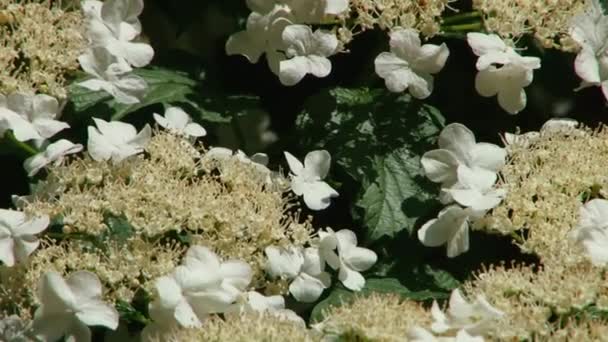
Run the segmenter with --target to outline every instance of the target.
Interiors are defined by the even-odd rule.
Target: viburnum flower
[[[110,160],[115,163],[119,162],[126,158],[141,152],[151,139],[151,128],[147,123],[138,134],[134,126],[127,123],[116,121],[107,122],[101,119],[93,118],[97,128],[90,126],[88,128],[88,138],[87,149],[90,156],[97,161],[103,161]]]
[[[391,52],[384,52],[377,56],[375,60],[375,72],[385,80],[386,86],[391,92],[401,92],[408,90],[411,95],[416,98],[423,99],[429,96],[433,89],[433,79],[432,74],[438,73],[443,67],[449,55],[449,51],[445,43],[439,46],[431,44],[422,45],[417,30],[400,28],[390,33],[390,48]]]
[[[45,230],[48,226],[50,221],[48,216],[44,215],[36,217],[28,218],[24,212],[4,209],[0,209],[0,261],[8,267],[12,267],[16,263],[25,261],[30,254],[41,244],[35,235]]]
[[[325,150],[316,150],[308,153],[305,158],[303,164],[296,158],[288,152],[284,152],[287,161],[292,174],[291,187],[293,192],[299,196],[303,195],[304,201],[308,208],[312,210],[321,210],[327,208],[330,204],[331,198],[340,195],[326,183],[322,181],[328,174],[331,162],[331,155]]]
[[[409,341],[414,342],[484,342],[484,338],[481,336],[471,336],[467,331],[463,329],[458,331],[455,337],[435,336],[434,334],[423,328],[418,326],[415,326],[408,331],[408,337]]]
[[[318,248],[310,247],[303,250],[292,246],[288,248],[281,248],[273,246],[269,246],[265,249],[265,253],[268,259],[267,271],[270,276],[276,278],[284,278],[288,280],[293,280],[289,286],[289,290],[293,297],[300,302],[310,303],[316,301],[321,295],[324,289],[329,287],[331,283],[330,275],[324,271],[325,262],[321,259]]]
[[[238,32],[230,36],[225,45],[225,50],[228,55],[240,54],[246,57],[250,63],[256,63],[263,53],[266,55],[267,63],[270,69],[274,74],[279,75],[279,64],[286,56],[280,51],[284,49],[282,34],[284,28],[292,23],[293,16],[289,7],[285,5],[276,5],[267,13],[252,12],[247,19],[246,30]]]
[[[293,311],[285,308],[285,301],[283,296],[279,295],[269,296],[265,296],[255,291],[249,291],[245,293],[242,293],[237,302],[230,308],[229,312],[245,312],[250,311],[263,312],[286,320],[290,320],[299,323],[303,326],[305,326],[305,321]]]
[[[94,0],[86,0],[83,5],[89,37],[93,47],[98,46],[105,47],[110,53],[118,58],[123,59],[131,65],[138,67],[142,67],[150,63],[154,55],[154,51],[149,44],[138,42],[132,42],[141,32],[141,25],[137,17],[142,13],[144,7],[143,0],[107,0],[103,2]]]
[[[252,271],[249,265],[244,262],[231,260],[222,262],[217,255],[205,247],[196,245],[189,248],[181,265],[176,267],[171,274],[158,278],[154,284],[159,295],[149,306],[150,315],[156,325],[167,326],[175,322],[184,327],[200,327],[204,319],[210,314],[228,311],[251,281]]]
[[[114,331],[118,326],[119,314],[113,306],[102,301],[102,284],[96,275],[87,271],[79,271],[72,273],[65,279],[58,273],[54,271],[49,271],[42,276],[38,287],[38,297],[40,304],[34,315],[33,326],[33,331],[37,337],[45,341],[57,341],[63,336],[69,341],[91,341],[91,332],[88,326],[104,326]]]
[[[457,205],[452,205],[445,208],[439,213],[438,217],[427,222],[419,229],[417,234],[420,242],[427,247],[436,247],[447,244],[447,256],[451,258],[455,257],[469,250],[469,220],[473,217],[479,216],[474,213],[471,209],[464,209]]]
[[[189,115],[179,107],[168,107],[165,111],[164,117],[156,113],[152,113],[155,120],[159,125],[168,130],[177,134],[194,137],[201,137],[207,134],[206,130],[202,126],[197,123],[194,123]]]
[[[479,58],[476,63],[477,73],[475,81],[475,87],[479,94],[486,97],[498,95],[498,103],[504,110],[511,114],[515,114],[525,108],[527,100],[525,91],[523,89],[533,81],[533,70],[541,67],[540,59],[536,57],[522,57],[511,47],[506,45],[500,37],[494,34],[485,34],[473,32],[467,34],[467,40],[473,51]]]
[[[569,118],[552,118],[544,123],[539,132],[532,131],[522,134],[514,134],[506,132],[504,134],[503,140],[506,146],[514,144],[526,147],[539,138],[541,134],[560,132],[564,133],[574,132],[579,124],[579,121]],[[582,133],[584,131],[577,131]]]
[[[462,165],[469,168],[479,175],[491,173],[495,174],[504,166],[506,158],[506,151],[502,148],[496,145],[487,143],[477,143],[473,132],[463,125],[457,123],[453,123],[446,126],[439,135],[438,141],[439,149],[433,150],[425,153],[420,160],[427,177],[432,181],[437,183],[441,183],[443,188],[450,188],[458,183],[457,168]]]
[[[24,162],[24,167],[27,172],[29,177],[31,177],[38,173],[40,169],[50,164],[54,164],[56,165],[60,164],[65,156],[71,154],[81,152],[84,146],[80,144],[75,144],[65,139],[61,139],[47,146],[44,152],[41,152],[31,157],[27,158]]]
[[[467,302],[458,289],[454,289],[450,297],[449,306],[447,313],[442,312],[435,300],[430,311],[434,321],[431,328],[434,333],[443,333],[450,331],[466,330],[468,334],[476,336],[484,334],[493,322],[504,316],[503,312],[495,308],[487,301],[483,295],[477,295],[476,300],[472,303]]]
[[[582,80],[578,89],[594,86],[600,86],[604,96],[608,100],[608,47],[605,42],[608,41],[608,16],[603,14],[602,6],[598,0],[592,0],[584,12],[574,17],[572,20],[570,28],[570,37],[579,44],[581,48],[575,60],[575,72]]]
[[[602,199],[593,199],[580,208],[579,213],[579,220],[574,230],[570,233],[570,237],[582,246],[586,253],[589,257],[593,264],[601,266],[608,264],[608,200]]]
[[[16,139],[20,141],[37,140],[44,140],[53,136],[62,130],[70,127],[67,123],[57,120],[60,115],[60,110],[58,101],[53,97],[43,94],[36,94],[30,93],[16,92],[5,96],[0,93],[0,133],[11,129]]]
[[[289,86],[295,85],[301,81],[306,74],[311,74],[317,77],[326,77],[331,71],[332,65],[328,57],[336,53],[338,46],[338,40],[334,34],[323,30],[317,30],[313,33],[312,29],[306,25],[290,25],[285,27],[282,33],[282,37],[285,48],[285,52],[287,59],[280,62],[279,69],[279,78],[282,84]]]
[[[495,207],[502,201],[506,194],[506,190],[502,189],[497,189],[494,187],[497,177],[495,173],[484,172],[480,173],[461,164],[457,169],[458,185],[445,190],[457,203],[465,207],[469,207],[476,212],[486,211]]]
[[[127,62],[112,55],[108,50],[103,47],[94,47],[89,49],[82,55],[78,59],[83,71],[94,77],[76,84],[93,91],[98,91],[102,90],[112,95],[118,103],[127,104],[139,103],[143,97],[147,89],[147,84],[144,79],[136,75],[130,74],[132,69]]]
[[[360,291],[365,286],[365,279],[360,272],[367,270],[373,266],[377,260],[377,254],[371,250],[357,246],[357,237],[351,230],[345,229],[334,232],[331,228],[327,228],[326,231],[319,231],[319,247],[320,255],[327,264],[334,269],[339,271],[339,279],[345,287],[353,291]]]

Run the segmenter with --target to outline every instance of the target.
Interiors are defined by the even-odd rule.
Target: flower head
[[[24,161],[24,167],[28,173],[28,176],[31,177],[38,173],[40,169],[50,164],[58,165],[66,155],[81,152],[84,146],[80,144],[75,144],[65,139],[61,139],[47,146],[45,151],[37,154],[29,158]]]
[[[497,35],[493,34],[488,35],[474,32],[467,34],[467,40],[473,51],[479,58],[476,64],[478,72],[475,81],[475,87],[480,95],[487,97],[498,95],[498,103],[505,110],[511,114],[516,114],[526,106],[526,92],[522,89],[532,82],[534,69],[540,68],[540,59],[536,57],[522,57],[511,47],[507,46]]]
[[[587,254],[593,263],[597,265],[606,265],[608,262],[608,200],[600,199],[593,199],[580,208],[579,215],[579,220],[575,229],[570,233],[570,237],[582,245]]]
[[[355,234],[351,230],[343,229],[335,233],[329,227],[327,230],[319,232],[319,248],[321,255],[327,264],[334,269],[339,271],[339,278],[346,288],[355,291],[359,291],[365,286],[365,278],[359,273],[372,267],[377,260],[377,255],[371,250],[357,246],[357,239]]]
[[[151,128],[147,124],[138,134],[135,128],[130,124],[117,121],[108,122],[94,117],[93,119],[97,127],[89,126],[88,131],[89,136],[87,146],[89,155],[96,161],[111,160],[116,163],[121,161],[126,158],[141,152],[151,139]]]
[[[38,337],[46,341],[57,341],[64,335],[67,340],[74,339],[78,341],[91,341],[91,335],[89,327],[99,325],[114,330],[118,327],[119,315],[115,308],[101,300],[102,290],[101,283],[96,275],[87,271],[78,271],[71,274],[65,280],[58,272],[48,271],[40,280],[38,295],[41,304],[34,314],[33,331]]]
[[[430,44],[421,45],[421,42],[417,32],[412,29],[399,29],[392,32],[390,36],[390,42],[391,52],[384,52],[377,56],[375,60],[375,71],[380,77],[384,78],[387,88],[393,92],[402,92],[408,89],[411,95],[417,98],[422,99],[428,97],[431,93],[433,89],[433,79],[431,74],[438,73],[443,67],[449,55],[449,51],[445,43],[439,46]]]
[[[325,182],[322,181],[328,174],[331,162],[331,155],[325,150],[317,150],[307,153],[303,164],[288,152],[284,152],[292,174],[291,188],[294,193],[299,196],[303,195],[305,204],[312,210],[321,210],[327,208],[330,204],[331,197],[337,197],[339,194]]]
[[[28,219],[24,212],[4,209],[0,209],[0,261],[11,268],[15,263],[25,261],[30,254],[38,247],[40,243],[35,235],[45,230],[49,224],[49,216],[42,216]]]
[[[282,31],[282,38],[286,48],[286,55],[289,59],[281,61],[279,65],[279,78],[282,84],[291,86],[296,84],[301,81],[306,74],[311,74],[317,77],[326,77],[331,71],[331,62],[327,57],[331,56],[337,51],[338,45],[338,41],[335,35],[329,32],[317,30],[313,33],[312,29],[306,25],[289,25]]]
[[[177,134],[195,137],[201,137],[206,135],[206,130],[199,124],[192,122],[192,118],[179,107],[168,107],[165,112],[164,117],[156,113],[152,113],[155,120],[159,125],[168,130]]]
[[[469,222],[471,214],[471,210],[462,208],[456,205],[451,205],[442,210],[436,219],[432,219],[424,224],[417,233],[419,241],[424,245],[428,247],[437,247],[447,243],[447,256],[451,258],[459,255],[469,250]]]

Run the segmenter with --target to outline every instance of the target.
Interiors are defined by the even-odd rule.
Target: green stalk
[[[446,24],[453,24],[457,22],[463,21],[468,19],[479,18],[481,17],[481,13],[478,11],[472,11],[474,12],[469,12],[458,14],[452,16],[446,17],[448,18],[443,19],[443,23]]]
[[[481,29],[482,29],[482,23],[470,23],[468,24],[462,24],[454,25],[442,26],[441,29],[444,32],[462,32],[477,31]]]
[[[12,131],[8,131],[4,134],[12,144],[25,152],[29,155],[32,156],[37,154],[41,151],[39,151],[30,145],[20,141],[16,139]]]

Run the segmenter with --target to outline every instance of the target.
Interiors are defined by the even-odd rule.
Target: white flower
[[[49,216],[43,216],[32,218],[27,218],[24,212],[4,209],[0,209],[0,261],[11,268],[15,263],[25,261],[30,254],[38,247],[40,242],[35,235],[45,230],[49,224]]]
[[[34,333],[44,341],[57,341],[64,335],[68,341],[72,339],[79,342],[91,340],[91,333],[88,326],[104,326],[110,329],[114,330],[118,327],[119,315],[115,308],[101,300],[102,292],[102,285],[97,276],[89,271],[78,271],[71,274],[65,279],[57,272],[49,271],[41,277],[38,289],[38,298],[41,303],[34,315],[33,328]]]
[[[207,132],[201,125],[194,123],[189,115],[179,107],[168,107],[165,112],[164,117],[156,113],[152,113],[156,122],[161,126],[177,134],[195,137],[200,137],[205,136]]]
[[[147,124],[138,134],[134,126],[127,123],[116,121],[107,122],[101,119],[93,118],[97,128],[90,126],[88,128],[88,140],[87,147],[89,155],[96,161],[104,161],[111,160],[115,163],[119,162],[128,157],[142,152],[144,148],[148,143],[151,137],[151,127]]]
[[[249,285],[252,275],[252,270],[246,263],[239,261],[230,261],[222,262],[217,255],[204,246],[191,246],[187,252],[182,264],[176,267],[171,274],[159,278],[154,282],[159,296],[149,305],[150,315],[156,326],[170,326],[176,322],[183,327],[200,327],[203,321],[209,314],[226,312],[238,298],[240,294]]]
[[[265,296],[255,291],[250,291],[245,293],[242,293],[236,304],[233,305],[229,311],[240,312],[254,311],[262,313],[267,313],[280,319],[293,321],[299,323],[302,327],[306,326],[305,321],[293,311],[285,308],[285,301],[283,296],[279,295],[269,296]]]
[[[504,316],[503,312],[495,308],[487,301],[483,295],[477,295],[476,300],[472,303],[468,303],[457,288],[452,293],[449,302],[449,306],[447,314],[441,311],[436,301],[434,301],[431,310],[431,314],[434,320],[431,328],[434,333],[444,333],[448,331],[466,330],[467,333],[475,336],[482,335],[490,328],[494,321]]]
[[[469,220],[472,213],[471,209],[464,209],[456,205],[452,205],[445,208],[439,213],[438,218],[430,220],[423,225],[418,232],[418,238],[421,243],[428,247],[437,247],[447,243],[447,256],[451,258],[455,257],[469,250]]]
[[[31,338],[27,337],[26,333],[28,327],[24,320],[23,320],[17,315],[12,315],[7,317],[0,319],[0,341],[23,342],[29,342],[33,341]]]
[[[327,58],[335,53],[338,47],[338,40],[334,34],[327,31],[317,30],[313,33],[311,28],[306,25],[290,25],[285,27],[282,33],[282,38],[286,49],[285,54],[288,59],[281,61],[279,67],[279,79],[283,85],[291,86],[300,82],[306,74],[311,74],[317,77],[326,77],[331,71],[331,61]]]
[[[293,280],[289,286],[289,290],[293,297],[300,302],[310,303],[316,301],[321,295],[324,289],[329,287],[332,282],[328,273],[324,271],[325,265],[319,254],[319,249],[312,247],[307,248],[303,251],[298,248],[291,246],[285,249],[273,246],[269,246],[265,249],[265,253],[268,259],[267,271],[270,276],[275,278],[280,277],[289,280]]]
[[[573,18],[570,27],[570,36],[579,44],[581,48],[575,60],[575,71],[582,81],[578,89],[594,86],[600,86],[605,98],[608,99],[608,46],[606,43],[608,40],[608,16],[604,15],[602,9],[600,2],[596,0],[592,0],[584,12],[578,15]]]
[[[246,30],[238,32],[230,36],[225,45],[225,50],[228,55],[240,54],[246,57],[250,63],[256,63],[262,54],[266,54],[267,63],[270,69],[274,74],[279,75],[279,62],[285,58],[284,54],[279,50],[284,50],[282,35],[283,29],[288,25],[292,24],[292,18],[290,8],[284,5],[272,6],[272,10],[267,13],[252,12],[247,19]]]
[[[445,43],[439,46],[431,44],[422,45],[417,32],[412,29],[403,29],[401,28],[394,31],[390,34],[390,44],[391,52],[384,52],[377,56],[375,60],[375,72],[384,79],[388,89],[393,92],[402,92],[409,88],[410,94],[416,98],[423,99],[429,96],[433,89],[433,78],[431,74],[438,73],[443,67],[449,55],[449,51]]]
[[[486,97],[498,95],[498,103],[503,109],[511,114],[516,114],[526,106],[526,94],[523,88],[529,85],[533,79],[533,70],[540,68],[540,59],[536,57],[522,57],[511,47],[507,46],[497,35],[493,34],[488,35],[474,32],[467,34],[467,40],[473,51],[479,58],[476,64],[478,72],[475,81],[475,87],[479,94]]]
[[[101,46],[105,48],[113,55],[120,59],[124,59],[128,64],[138,67],[142,67],[150,63],[154,55],[154,51],[150,45],[138,42],[132,42],[141,32],[141,24],[137,18],[143,10],[143,0],[107,0],[102,3],[98,1],[86,1],[83,5],[88,31],[88,36],[92,42],[92,47]]]
[[[321,256],[332,269],[339,270],[339,278],[345,287],[353,291],[359,291],[365,286],[365,278],[359,273],[372,267],[377,260],[377,255],[371,250],[357,246],[357,239],[355,234],[351,230],[343,229],[335,233],[329,228],[325,231],[319,231],[319,248]],[[337,247],[337,255],[335,250]]]
[[[147,84],[144,79],[136,75],[129,74],[133,69],[123,60],[119,59],[111,54],[108,50],[103,47],[95,47],[88,50],[82,55],[77,58],[83,70],[94,78],[77,83],[80,86],[95,91],[103,90],[113,96],[118,103],[127,104],[132,104],[139,103],[141,98],[143,98],[147,88]]]
[[[600,199],[593,199],[580,208],[579,213],[579,220],[575,229],[570,233],[570,237],[582,246],[594,265],[603,266],[608,264],[608,200]]]
[[[502,201],[506,194],[506,190],[493,188],[498,176],[493,173],[485,172],[479,173],[468,167],[461,165],[457,168],[458,185],[445,190],[457,203],[465,207],[469,207],[476,212],[486,211],[495,207]]]
[[[450,188],[458,183],[458,179],[457,170],[459,166],[463,165],[473,170],[478,174],[489,173],[495,174],[504,166],[506,158],[506,151],[502,148],[496,145],[487,143],[477,143],[474,134],[468,128],[461,124],[453,123],[445,127],[440,134],[438,140],[439,149],[433,150],[425,153],[420,160],[427,177],[434,182],[441,183],[443,188]]]
[[[332,197],[337,197],[339,194],[325,182],[322,181],[328,174],[331,162],[331,155],[325,150],[310,151],[306,156],[303,164],[288,152],[284,153],[292,174],[291,188],[294,193],[299,196],[303,195],[304,201],[308,208],[312,210],[322,210],[329,206]]]
[[[506,132],[503,139],[506,146],[515,144],[523,147],[527,147],[541,136],[541,134],[554,133],[570,133],[575,132],[578,134],[584,134],[583,130],[577,130],[579,123],[578,121],[570,118],[552,118],[544,123],[539,132],[532,131],[522,134],[514,134]]]
[[[0,133],[11,129],[16,139],[20,141],[37,140],[42,140],[50,138],[60,131],[70,127],[67,123],[57,120],[60,115],[60,110],[58,101],[53,97],[43,94],[31,94],[19,92],[15,92],[7,96],[0,94]]]
[[[414,342],[484,342],[484,338],[481,336],[472,336],[465,330],[459,330],[455,337],[436,336],[432,333],[421,327],[415,326],[408,331],[408,337],[409,341]]]
[[[28,158],[24,162],[24,167],[27,172],[29,177],[31,177],[38,173],[39,170],[52,163],[58,165],[66,155],[81,152],[84,146],[80,144],[75,144],[65,139],[61,139],[47,146],[45,151]]]

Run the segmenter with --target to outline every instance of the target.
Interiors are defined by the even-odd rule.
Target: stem
[[[29,145],[16,139],[12,131],[8,131],[5,135],[12,144],[17,147],[24,151],[29,155],[32,156],[38,154],[40,151]]]
[[[478,11],[472,11],[474,12],[469,12],[453,15],[446,18],[443,21],[444,24],[454,24],[454,23],[468,19],[477,18],[481,17],[481,13]]]
[[[462,24],[454,25],[442,26],[441,29],[444,32],[454,32],[473,31],[480,30],[482,27],[482,23],[470,23],[468,24]]]

